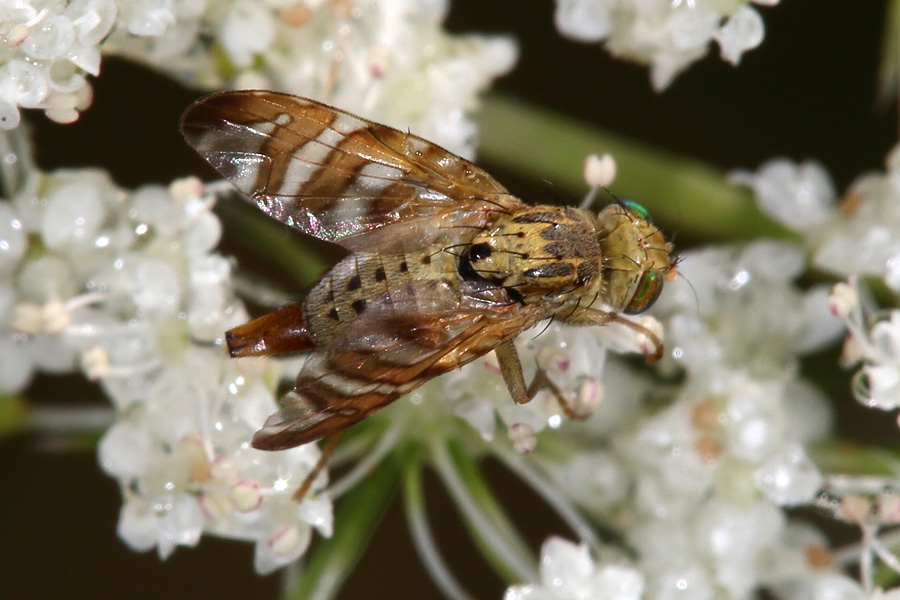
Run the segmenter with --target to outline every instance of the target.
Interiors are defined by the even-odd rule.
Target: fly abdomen
[[[340,262],[315,285],[304,304],[309,319],[311,336],[318,344],[332,339],[348,324],[374,308],[381,309],[394,291],[408,289],[414,283],[424,291],[428,289],[428,282],[446,282],[448,273],[454,278],[453,256],[445,253],[429,251],[418,253],[397,253],[389,254],[367,253],[354,253]]]

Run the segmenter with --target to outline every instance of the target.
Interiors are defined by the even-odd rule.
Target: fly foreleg
[[[646,362],[651,365],[663,357],[664,349],[663,342],[657,334],[646,327],[625,318],[618,314],[600,310],[589,309],[563,319],[566,324],[589,326],[599,326],[614,323],[623,325],[644,336],[648,347],[641,343]]]
[[[574,409],[570,400],[566,398],[558,387],[549,377],[544,369],[539,366],[536,374],[531,383],[526,387],[522,366],[516,349],[512,341],[508,341],[495,348],[502,376],[514,401],[519,404],[525,404],[531,401],[540,389],[546,387],[554,396],[567,417],[574,420],[583,420],[589,417],[590,413],[585,414]]]

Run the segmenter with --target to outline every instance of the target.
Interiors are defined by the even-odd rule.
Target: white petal
[[[541,551],[541,579],[544,587],[553,591],[558,597],[579,597],[580,592],[590,585],[590,579],[594,571],[594,563],[585,544],[577,545],[557,537],[552,537],[543,543]]]
[[[762,19],[755,9],[742,4],[715,35],[721,49],[721,55],[723,59],[735,65],[739,63],[743,53],[758,46],[764,38],[764,25]]]
[[[101,467],[109,474],[120,478],[126,479],[138,476],[146,470],[152,459],[152,445],[145,430],[140,429],[131,423],[120,422],[109,428],[102,438],[98,447],[98,456]]]
[[[594,576],[593,581],[592,597],[605,600],[640,600],[644,590],[644,583],[643,576],[635,569],[619,565],[607,565],[601,567]]]
[[[601,40],[609,34],[611,24],[608,3],[604,0],[556,0],[555,23],[558,30],[565,35],[575,40],[587,42]]]
[[[147,551],[156,546],[159,535],[158,519],[156,515],[142,499],[135,498],[126,501],[121,510],[117,528],[118,535],[128,546],[137,551]]]
[[[780,506],[787,506],[803,504],[811,502],[823,484],[823,479],[821,473],[807,456],[800,445],[790,444],[775,455],[766,460],[757,470],[756,479],[757,484],[770,500]]]

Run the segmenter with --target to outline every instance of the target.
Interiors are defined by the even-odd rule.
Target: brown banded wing
[[[396,250],[453,239],[472,227],[482,227],[498,213],[522,205],[489,175],[473,164],[421,138],[364,119],[309,99],[268,91],[235,91],[215,94],[199,100],[183,114],[181,128],[188,143],[267,214],[310,235],[345,246],[352,250]],[[377,231],[378,237],[365,235]]]
[[[536,307],[525,307],[512,303],[505,306],[462,306],[459,295],[441,289],[424,299],[421,289],[412,286],[406,289],[389,292],[361,315],[342,334],[323,347],[312,350],[297,377],[294,388],[280,400],[281,410],[270,417],[263,428],[253,437],[253,447],[265,450],[277,450],[312,442],[347,428],[434,377],[458,367],[488,352],[532,325],[538,316]]]

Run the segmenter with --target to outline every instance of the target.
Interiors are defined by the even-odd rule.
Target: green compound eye
[[[646,310],[652,306],[659,296],[662,290],[663,285],[663,281],[659,274],[652,271],[648,271],[643,274],[639,282],[635,293],[623,311],[627,314],[637,314]]]
[[[625,200],[621,202],[629,212],[641,219],[645,220],[649,223],[652,223],[652,220],[647,209],[638,203],[630,200]]]

